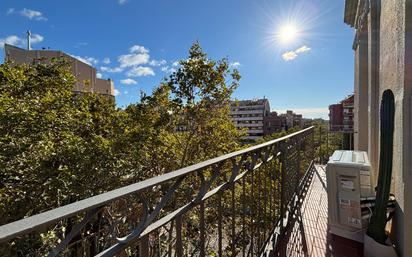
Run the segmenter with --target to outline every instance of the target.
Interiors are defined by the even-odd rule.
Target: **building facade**
[[[350,95],[344,99],[340,103],[329,105],[329,130],[332,132],[339,132],[354,133],[354,95]]]
[[[333,104],[329,106],[329,130],[333,132],[337,132],[341,130],[343,126],[343,107],[341,103],[337,103],[339,104]]]
[[[73,92],[92,92],[113,97],[114,97],[114,85],[112,80],[108,79],[109,80],[100,79],[96,77],[97,72],[95,68],[61,51],[49,50],[27,50],[7,44],[4,45],[5,56],[5,61],[12,61],[17,64],[33,64],[37,62],[50,62],[54,58],[65,58],[71,65],[71,70],[78,80],[73,87]]]
[[[346,132],[352,132],[353,134],[354,128],[354,95],[350,95],[341,102],[342,106],[343,115],[343,131]]]
[[[242,129],[246,128],[248,135],[243,139],[250,141],[256,140],[262,138],[264,135],[264,118],[268,116],[270,112],[270,107],[268,99],[257,99],[255,100],[247,100],[235,101],[231,102],[230,107],[230,114],[231,118],[235,125],[238,129]]]
[[[267,116],[264,117],[264,125],[263,129],[264,131],[264,135],[269,135],[282,131],[285,127],[286,121],[285,117],[282,117],[277,114],[277,112],[273,111],[274,112],[270,112]]]
[[[384,122],[393,122],[381,118],[380,109],[384,93],[393,95],[395,108],[394,114],[394,131],[392,177],[391,191],[396,195],[397,207],[391,229],[391,237],[395,243],[397,252],[401,256],[412,256],[412,204],[412,145],[412,1],[406,0],[389,1],[383,0],[346,0],[344,22],[356,30],[353,46],[355,62],[355,100],[354,105],[355,137],[355,149],[367,151],[372,165],[372,184],[376,185],[379,166],[380,136],[380,125]]]
[[[280,116],[285,119],[285,124],[284,129],[287,130],[294,127],[298,127],[303,128],[304,126],[304,122],[303,118],[301,114],[297,114],[295,113],[291,110],[287,110],[285,114],[281,114]]]

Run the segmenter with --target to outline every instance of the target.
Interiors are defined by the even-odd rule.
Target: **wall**
[[[75,75],[78,80],[73,87],[73,91],[78,92],[94,92],[102,94],[106,94],[114,96],[114,89],[113,82],[111,81],[99,79],[96,78],[96,69],[89,65],[75,58],[60,51],[42,50],[28,50],[9,45],[5,45],[5,56],[6,60],[13,60],[15,63],[22,64],[22,63],[31,64],[35,61],[42,61],[49,62],[53,58],[64,58],[70,62],[71,66],[71,72]]]
[[[354,111],[354,150],[368,151],[368,32],[366,27],[362,31],[357,31],[357,42],[355,50],[355,84]]]
[[[395,120],[393,166],[393,181],[392,188],[395,194],[399,206],[397,210],[394,225],[394,232],[398,245],[398,249],[401,256],[412,256],[412,212],[412,206],[410,201],[406,195],[411,195],[408,188],[412,187],[411,170],[411,165],[410,160],[412,155],[410,151],[411,135],[411,121],[410,96],[411,79],[410,74],[407,70],[412,68],[411,60],[407,58],[411,51],[411,38],[406,38],[404,35],[412,33],[410,24],[405,27],[407,17],[412,15],[411,8],[406,9],[406,0],[398,1],[381,1],[380,29],[379,50],[379,65],[380,69],[379,76],[379,100],[384,90],[389,89],[393,91],[395,98]]]

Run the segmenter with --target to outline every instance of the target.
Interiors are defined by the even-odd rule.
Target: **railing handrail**
[[[161,175],[154,177],[126,186],[84,199],[38,214],[13,222],[0,226],[0,243],[2,243],[24,234],[43,228],[60,220],[74,216],[79,213],[82,213],[99,207],[118,199],[144,190],[183,176],[187,175],[191,173],[211,166],[247,153],[252,152],[289,139],[293,137],[313,129],[313,126],[307,128],[277,139],[243,149],[217,157],[192,165]]]

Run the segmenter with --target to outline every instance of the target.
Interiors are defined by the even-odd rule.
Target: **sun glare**
[[[298,31],[297,29],[294,25],[290,24],[286,24],[288,25],[283,25],[280,29],[278,33],[278,35],[280,42],[284,44],[287,43],[291,43],[296,40],[298,36]]]

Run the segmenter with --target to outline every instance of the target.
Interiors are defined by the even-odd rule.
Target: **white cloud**
[[[92,57],[85,56],[85,57],[78,56],[69,54],[71,56],[91,66],[94,65],[95,65],[99,62],[98,61],[96,58]]]
[[[17,36],[13,35],[12,35],[5,38],[0,38],[0,48],[3,48],[5,43],[12,45],[16,45],[17,46],[23,43],[24,40],[23,40]]]
[[[176,62],[173,62],[172,66],[175,67],[176,67],[180,65],[179,61],[174,61]]]
[[[137,84],[137,81],[133,79],[127,78],[128,79],[123,79],[120,81],[122,84],[129,85],[133,85]]]
[[[283,60],[288,61],[295,59],[298,56],[295,51],[288,51],[290,52],[286,52],[282,54],[282,56]]]
[[[235,68],[235,69],[241,66],[240,62],[233,62],[229,64],[229,67]]]
[[[126,91],[123,92],[123,94],[127,95],[128,93],[127,89]]]
[[[167,63],[167,61],[162,59],[163,60],[151,60],[149,63],[149,65],[154,66],[159,66],[166,65]]]
[[[150,56],[146,53],[137,53],[139,54],[131,53],[133,54],[128,54],[119,56],[118,58],[119,64],[120,62],[120,67],[124,68],[126,67],[135,66],[143,64],[147,64],[149,62]]]
[[[100,79],[101,79],[103,75],[100,73],[96,73],[96,77]]]
[[[306,46],[305,44],[304,46],[303,46],[299,48],[294,52],[298,53],[303,53],[311,50],[311,48]]]
[[[27,46],[26,45],[26,40],[25,38],[21,38],[15,35],[11,35],[4,38],[0,38],[0,48],[3,48],[5,43],[16,46],[21,47]],[[35,34],[31,35],[31,43],[34,44],[41,42],[44,40],[44,37],[38,34]]]
[[[172,73],[177,71],[176,68],[167,66],[163,66],[162,68],[161,66],[161,71],[167,73]]]
[[[304,44],[303,46],[293,51],[289,51],[282,54],[282,56],[283,60],[288,61],[293,60],[298,57],[298,55],[309,51],[312,49]]]
[[[14,14],[18,14],[31,20],[42,21],[47,21],[47,17],[43,16],[42,12],[30,9],[25,8],[19,11],[17,11],[13,8],[9,8],[7,12],[7,15]]]
[[[110,58],[107,57],[103,59],[103,63],[106,64],[110,64],[111,60],[110,62]]]
[[[152,68],[148,67],[138,66],[137,67],[133,67],[132,69],[128,71],[126,75],[129,77],[133,77],[150,76],[154,76],[155,74]]]
[[[147,53],[145,54],[149,53],[149,50],[143,46],[137,45],[133,45],[133,46],[129,48],[130,53]]]
[[[321,107],[322,108],[300,108],[292,109],[294,108],[289,109],[298,114],[303,114],[301,115],[305,118],[318,118],[329,119],[329,110],[330,109]],[[272,110],[278,112],[278,114],[285,113],[286,113],[287,109],[280,109],[276,110]]]
[[[122,5],[128,2],[128,0],[118,0],[118,4]]]
[[[35,44],[43,41],[44,39],[44,37],[38,34],[34,34],[30,36],[31,42],[31,43]]]
[[[120,91],[116,89],[114,89],[114,95],[117,96],[120,94]]]
[[[104,72],[115,73],[119,73],[123,71],[123,68],[117,67],[114,68],[103,66],[99,68],[101,69],[100,70]]]

